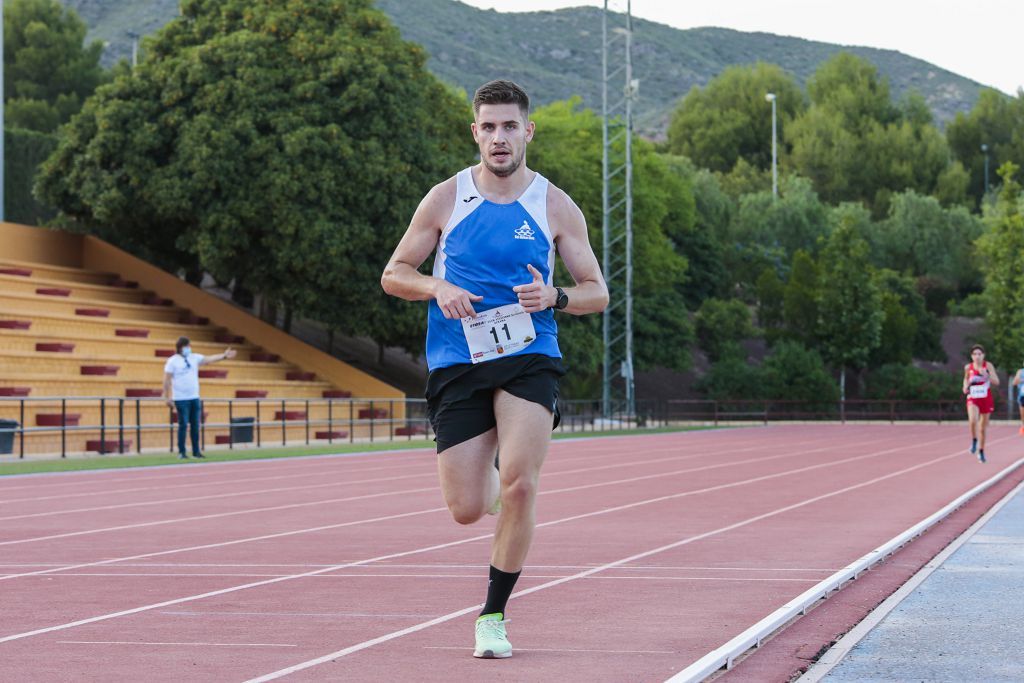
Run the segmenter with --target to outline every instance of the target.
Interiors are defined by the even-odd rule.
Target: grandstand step
[[[233,440],[230,434],[226,434],[222,435],[215,435],[215,444],[220,445],[232,444]]]
[[[315,381],[315,373],[303,371],[288,371],[286,375],[285,379],[289,381],[301,381],[306,382]]]
[[[200,378],[211,379],[223,379],[228,377],[228,370],[216,369],[200,369],[198,374]]]
[[[83,365],[80,369],[80,374],[84,376],[116,376],[120,370],[119,366],[99,366]]]
[[[0,363],[6,354],[27,354],[36,352],[36,343],[62,343],[75,345],[75,353],[81,355],[88,360],[99,359],[115,362],[123,359],[146,360],[152,363],[156,349],[166,350],[173,354],[174,340],[115,336],[113,329],[108,328],[102,336],[70,333],[27,333],[19,331],[0,330]],[[193,341],[192,346],[193,350],[205,356],[217,354],[223,351],[224,347],[204,341]],[[239,360],[247,354],[241,352],[234,362],[253,367],[259,367],[267,371],[275,369],[280,373],[293,367],[287,364],[272,365],[251,363],[246,360]]]
[[[43,287],[41,288],[36,288],[35,293],[39,295],[46,296],[69,297],[72,291],[73,290],[65,288]]]
[[[80,413],[66,413],[64,414],[58,413],[48,414],[36,414],[36,425],[41,427],[64,426],[79,426],[80,419],[82,417]]]
[[[131,338],[148,338],[150,333],[150,329],[138,328],[120,328],[115,330],[115,336]]]
[[[287,421],[304,420],[308,417],[306,411],[276,411],[274,414],[274,421]]]
[[[367,408],[358,410],[358,415],[359,419],[382,419],[387,418],[389,412],[385,409],[371,409]]]
[[[175,354],[175,349],[154,349],[154,356],[158,358],[169,358]]]
[[[179,318],[179,323],[200,326],[205,326],[209,324],[209,318],[196,315],[190,312],[183,315]]]
[[[244,337],[224,332],[220,332],[213,337],[216,342],[227,344],[241,344],[245,343]]]
[[[235,397],[241,399],[259,399],[266,398],[269,392],[265,390],[236,390]]]
[[[25,320],[0,320],[0,329],[27,330],[31,328],[33,322]]]
[[[413,425],[411,426],[399,427],[394,430],[395,435],[398,436],[425,435],[427,431],[425,425]]]
[[[31,387],[0,387],[0,397],[26,397],[30,395],[31,391]]]
[[[106,318],[110,316],[110,310],[106,309],[90,308],[75,308],[75,314],[79,316],[98,317]]]
[[[129,289],[139,289],[139,282],[125,280],[118,276],[108,282],[108,286],[116,288]]]
[[[59,315],[74,316],[76,308],[95,307],[102,307],[110,310],[110,322],[144,320],[151,323],[162,322],[176,324],[180,313],[177,309],[146,306],[142,304],[100,300],[78,296],[69,298],[56,296],[37,296],[0,289],[0,308],[9,313],[16,311],[28,313],[34,318],[40,315]]]
[[[162,389],[129,388],[125,390],[125,396],[131,398],[160,398],[162,394]]]
[[[33,271],[27,268],[9,267],[0,267],[0,274],[23,277],[31,277]]]
[[[351,391],[343,390],[332,389],[323,391],[321,397],[327,399],[340,399],[349,398],[353,395]]]
[[[173,306],[173,301],[169,299],[161,297],[155,294],[148,294],[142,300],[142,304],[149,306],[155,306],[168,307]]]
[[[249,355],[250,362],[273,363],[278,362],[280,358],[277,354],[273,354],[264,352],[251,352]]]
[[[64,335],[72,337],[97,337],[110,338],[114,328],[145,327],[151,330],[151,336],[157,339],[165,339],[170,346],[181,335],[187,336],[194,342],[212,342],[217,329],[183,325],[171,320],[161,321],[148,319],[141,325],[142,319],[122,319],[116,317],[116,312],[112,312],[112,317],[107,319],[94,319],[74,315],[72,310],[66,304],[62,304],[66,311],[41,310],[37,300],[34,306],[19,307],[21,313],[17,315],[19,321],[31,324],[32,329],[39,334]],[[9,310],[5,310],[5,302],[0,301],[0,310],[4,310],[0,315],[0,330],[6,329],[3,321],[15,319],[15,314]]]
[[[72,282],[78,282],[102,285],[106,285],[115,277],[113,274],[89,269],[77,268],[0,258],[0,265],[6,268],[21,268],[31,270],[36,278],[46,278]]]
[[[130,438],[120,442],[120,449],[118,440],[106,440],[94,439],[86,441],[86,451],[106,453],[128,452],[132,449],[133,442]]]
[[[318,440],[343,439],[348,437],[349,433],[347,431],[337,430],[331,431],[315,431],[315,438]]]
[[[105,285],[99,285],[83,283],[71,283],[61,279],[51,279],[34,277],[30,278],[0,274],[0,289],[8,293],[18,293],[35,296],[38,290],[67,290],[70,297],[103,301],[139,304],[145,293],[136,290],[115,288]]]
[[[35,344],[35,350],[39,352],[66,353],[72,353],[75,348],[75,344],[54,342],[41,342]]]

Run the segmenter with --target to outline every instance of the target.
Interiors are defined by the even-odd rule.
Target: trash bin
[[[4,419],[0,419],[0,454],[13,454],[14,439],[19,427],[19,423],[14,420]]]
[[[236,444],[241,443],[250,443],[254,441],[254,431],[255,417],[233,417],[230,421],[230,430],[232,443]]]

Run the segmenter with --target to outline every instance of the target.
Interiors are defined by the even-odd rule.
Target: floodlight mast
[[[602,264],[609,291],[609,303],[603,315],[602,328],[604,354],[602,392],[602,412],[607,419],[616,414],[635,415],[635,391],[633,361],[633,300],[632,296],[633,262],[632,130],[632,106],[638,90],[638,81],[633,78],[631,57],[632,39],[631,0],[617,3],[605,0],[602,21]],[[609,100],[609,93],[622,93],[613,101]],[[612,59],[621,60],[616,67],[611,65]]]

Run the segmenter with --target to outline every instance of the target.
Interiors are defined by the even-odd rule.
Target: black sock
[[[504,572],[490,565],[487,598],[481,615],[500,613],[504,615],[506,604],[522,571],[512,573]]]

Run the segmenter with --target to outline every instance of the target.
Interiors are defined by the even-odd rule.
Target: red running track
[[[449,681],[488,677],[520,681],[662,681],[813,585],[1024,456],[1024,441],[1008,428],[992,428],[987,466],[966,455],[964,426],[794,425],[554,442],[542,477],[536,539],[509,609],[515,656],[509,660],[472,659],[472,623],[485,591],[492,517],[468,528],[452,523],[440,499],[433,452],[424,451],[178,466],[155,469],[12,477],[0,479],[0,678],[5,681],[126,680],[375,680]]]

